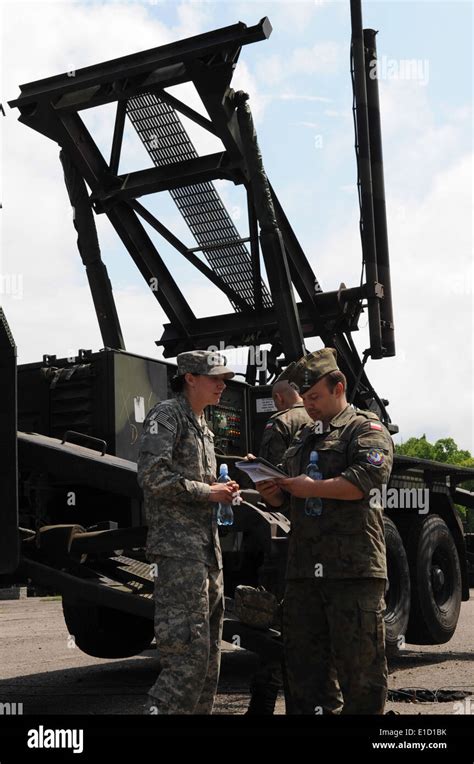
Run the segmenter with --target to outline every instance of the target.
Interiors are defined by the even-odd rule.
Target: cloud
[[[324,102],[331,102],[330,98],[303,94],[298,96],[294,94],[296,82],[304,82],[306,77],[313,77],[317,75],[333,75],[339,71],[344,60],[343,55],[343,46],[333,41],[321,41],[310,47],[297,47],[286,57],[276,54],[259,56],[256,72],[257,81],[265,88],[268,98],[286,98],[312,100],[318,100]],[[291,95],[280,95],[281,88],[286,89]],[[268,90],[275,87],[275,91]]]
[[[310,48],[298,48],[287,58],[274,54],[261,59],[258,68],[258,79],[266,85],[277,85],[283,82],[287,82],[295,76],[302,77],[308,75],[335,73],[339,68],[342,47],[332,42],[318,44]]]
[[[314,129],[315,128],[319,128],[320,126],[319,124],[314,122],[301,121],[299,122],[289,123],[295,126],[299,126],[306,127]]]
[[[285,75],[284,66],[284,62],[281,56],[277,54],[273,54],[259,60],[258,69],[258,77],[261,83],[265,83],[265,87],[276,85],[281,82]]]
[[[368,363],[368,374],[378,393],[392,401],[389,410],[404,439],[425,433],[431,440],[451,435],[461,447],[474,451],[474,437],[472,411],[473,366],[472,241],[472,198],[471,109],[468,105],[449,111],[437,97],[431,83],[427,88],[413,81],[381,80],[380,87],[388,225],[397,354],[396,358]],[[311,223],[302,232],[302,242],[324,290],[337,289],[342,280],[350,287],[360,283],[361,247],[358,226],[359,213],[355,185],[349,186],[336,170],[349,167],[353,150],[348,134],[349,125],[335,120],[332,129],[326,136],[320,154],[321,172],[310,196],[317,205],[317,193],[324,189],[333,198],[332,213],[334,220],[345,221],[341,229],[332,224],[322,240],[313,233]],[[361,351],[368,347],[367,316],[362,315],[360,323],[361,332],[352,335]]]
[[[333,118],[348,120],[348,119],[352,120],[352,115],[349,110],[345,111],[342,111],[331,109],[324,110],[324,115],[328,117]]]
[[[342,55],[343,53],[342,46],[338,43],[331,41],[323,41],[314,45],[309,48],[299,48],[294,51],[290,57],[287,72],[292,75],[298,75],[331,74],[338,70],[343,60]]]
[[[396,343],[398,353],[394,358],[368,362],[368,375],[377,392],[390,400],[389,412],[392,418],[400,427],[400,437],[404,439],[426,433],[430,440],[452,436],[460,446],[473,451],[472,391],[473,387],[472,350],[472,246],[470,192],[472,182],[472,156],[465,154],[451,165],[431,176],[431,190],[418,202],[405,207],[404,198],[391,193],[389,199],[389,234]],[[332,233],[319,251],[317,273],[325,289],[337,289],[341,280],[353,287],[358,281],[360,265],[357,217],[355,213],[341,231]],[[366,329],[353,335],[360,352],[368,345],[368,335]],[[366,325],[367,315],[363,313],[360,323],[361,328]]]
[[[232,14],[232,21],[226,23],[234,23],[238,19],[244,21],[249,25],[255,24],[257,20],[267,16],[270,20],[273,30],[273,39],[278,36],[280,31],[285,29],[286,33],[298,38],[305,32],[320,9],[328,5],[329,0],[249,0],[245,2],[225,3]]]
[[[2,294],[0,296],[17,343],[21,362],[37,360],[46,352],[61,354],[63,350],[80,344],[100,348],[101,341],[84,270],[77,249],[71,209],[64,184],[58,145],[17,122],[18,112],[7,107],[7,118],[3,120],[4,140],[2,260],[0,264]],[[201,6],[178,8],[175,27],[168,27],[156,16],[157,5],[121,3],[88,5],[62,3],[10,3],[2,41],[4,58],[3,91],[9,100],[17,97],[19,84],[153,47],[203,31],[208,27],[209,9]],[[131,264],[117,236],[103,215],[96,218],[103,256],[112,274],[127,268],[127,280],[138,287],[142,278]],[[115,106],[111,105],[86,113],[85,120],[108,159]],[[130,159],[137,160],[140,168],[146,156],[141,146],[126,139]],[[22,281],[22,297],[8,293],[8,286],[16,281]],[[123,301],[126,309],[133,298],[117,289],[117,301]],[[165,317],[158,312],[157,323]]]
[[[460,108],[449,114],[443,114],[440,109],[433,110],[433,98],[429,88],[421,87],[417,81],[381,80],[380,87],[381,119],[386,157],[394,156],[395,161],[388,160],[391,183],[397,186],[404,186],[407,201],[414,197],[419,197],[430,190],[432,176],[439,167],[445,167],[454,161],[462,145],[470,146],[472,126],[472,113],[469,107]],[[410,183],[406,183],[407,175],[407,168],[421,168],[422,172],[410,173]]]
[[[312,95],[306,94],[300,94],[289,92],[285,92],[275,97],[284,100],[290,100],[315,102],[319,102],[330,103],[331,99],[330,98]]]

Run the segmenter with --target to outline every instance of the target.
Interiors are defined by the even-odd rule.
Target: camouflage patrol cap
[[[333,348],[324,348],[302,357],[294,366],[290,372],[289,381],[293,383],[298,387],[300,392],[306,392],[323,377],[332,371],[338,370],[337,361],[337,351]]]
[[[177,362],[178,366],[177,373],[178,376],[183,376],[187,373],[191,373],[199,375],[214,376],[223,375],[228,380],[236,375],[226,364],[226,358],[222,355],[213,351],[197,350],[180,353],[177,357]]]
[[[284,371],[282,371],[275,381],[274,385],[278,382],[289,380],[290,377],[292,372],[295,367],[297,362],[296,361],[292,361],[286,368]]]

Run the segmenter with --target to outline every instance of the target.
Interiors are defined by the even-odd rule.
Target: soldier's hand
[[[303,474],[293,478],[278,478],[276,481],[279,486],[290,493],[292,495],[298,498],[309,498],[315,496],[314,491],[316,481],[306,475]]]
[[[256,489],[265,500],[269,504],[274,507],[278,507],[283,504],[285,498],[283,492],[279,487],[274,480],[266,480],[264,481],[258,481],[255,485]]]
[[[245,456],[245,460],[253,460],[257,458],[256,456],[251,453],[249,453]]]
[[[211,492],[209,497],[209,501],[217,503],[221,502],[228,504],[232,504],[233,495],[239,490],[239,485],[234,481],[230,481],[226,483],[215,483],[210,485]]]

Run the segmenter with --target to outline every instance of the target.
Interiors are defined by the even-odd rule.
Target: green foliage
[[[395,446],[395,450],[398,454],[433,460],[440,462],[469,467],[474,467],[474,459],[469,451],[465,450],[459,449],[453,438],[445,438],[439,439],[433,444],[428,441],[424,433],[420,438],[412,437],[402,444]]]
[[[424,459],[434,459],[434,446],[426,439],[426,435],[424,433],[420,438],[412,437],[402,444],[395,446],[395,452],[402,455],[411,456]]]
[[[451,437],[437,440],[433,447],[435,456],[434,455],[435,460],[446,463],[462,465],[464,461],[471,460],[474,464],[474,462],[469,451],[465,450],[460,450],[455,442]]]
[[[474,468],[474,458],[468,450],[459,449],[453,438],[445,438],[439,439],[433,444],[428,441],[424,433],[420,438],[412,437],[402,444],[395,446],[395,453],[403,455],[410,456],[422,459],[428,459],[444,463],[447,463],[464,467]],[[455,505],[462,516],[463,520],[468,523],[469,530],[474,526],[474,510],[470,511],[459,505]],[[462,483],[462,488],[470,491],[474,491],[474,480],[469,480]]]

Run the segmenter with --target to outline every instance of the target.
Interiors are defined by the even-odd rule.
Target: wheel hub
[[[431,577],[433,589],[437,594],[443,589],[445,582],[445,576],[443,570],[438,566],[433,566],[431,570]]]

